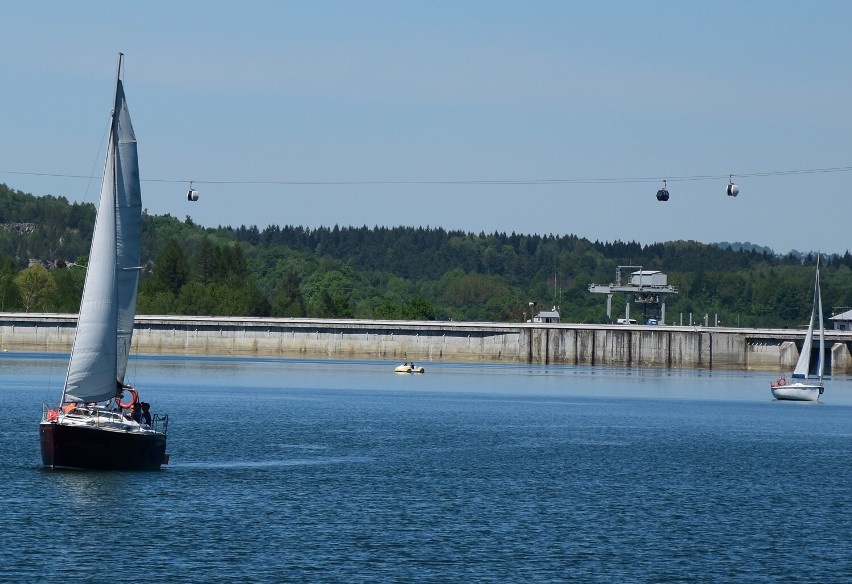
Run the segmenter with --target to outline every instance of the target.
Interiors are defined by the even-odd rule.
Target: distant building
[[[538,323],[560,323],[560,313],[556,310],[555,306],[552,311],[542,311],[533,317],[533,322]]]
[[[635,271],[630,274],[630,286],[655,287],[665,287],[668,285],[667,280],[667,275],[661,271],[655,270],[638,270],[640,271]]]
[[[835,316],[829,318],[829,320],[834,321],[834,330],[852,330],[852,310],[848,310]]]

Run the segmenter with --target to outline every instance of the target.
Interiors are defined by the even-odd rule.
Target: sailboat
[[[111,116],[111,128],[96,219],[76,331],[59,407],[44,406],[40,426],[40,443],[43,464],[49,467],[112,470],[156,470],[169,460],[165,452],[168,417],[140,412],[139,391],[124,383],[133,330],[140,268],[141,228],[141,194],[136,141],[125,97],[122,79],[123,54],[119,54],[114,106]]]
[[[824,330],[819,275],[819,256],[818,258],[815,279],[813,304],[808,328],[802,348],[792,376],[792,382],[788,381],[786,377],[782,376],[771,384],[771,391],[774,398],[780,400],[807,401],[818,401],[824,390],[823,374],[825,349]],[[816,372],[816,376],[810,374],[810,364],[812,348],[814,341],[814,320],[818,320],[819,349]]]

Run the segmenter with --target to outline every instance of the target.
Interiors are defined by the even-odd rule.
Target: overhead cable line
[[[635,184],[659,182],[664,179],[670,182],[705,181],[735,178],[746,178],[816,174],[852,172],[852,166],[741,173],[716,175],[660,176],[652,177],[578,178],[528,179],[481,179],[459,180],[351,180],[329,181],[291,180],[229,180],[169,179],[152,178],[142,179],[142,182],[161,183],[191,183],[213,185],[269,185],[292,186],[352,186],[403,185],[457,185],[461,186],[490,185],[511,185],[608,184]],[[0,170],[0,174],[4,174],[59,178],[82,179],[90,180],[99,177],[81,175]]]

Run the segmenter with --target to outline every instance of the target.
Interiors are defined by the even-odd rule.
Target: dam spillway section
[[[162,316],[140,315],[136,317],[132,351],[141,354],[164,355],[355,359],[426,362],[430,361],[666,368],[679,369],[790,371],[796,363],[804,338],[805,330],[725,327],[469,322],[342,319]],[[77,320],[76,314],[0,313],[0,351],[29,352],[70,352]],[[826,331],[827,373],[852,374],[852,331]]]

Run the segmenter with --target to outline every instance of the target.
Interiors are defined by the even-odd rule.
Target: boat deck
[[[67,411],[63,408],[58,410],[43,406],[42,423],[54,423],[67,426],[88,427],[111,431],[126,433],[130,432],[144,434],[166,434],[168,425],[168,415],[152,415],[152,421],[151,425],[137,422],[131,419],[120,410],[111,409],[96,405],[88,405],[86,406],[77,406]]]

